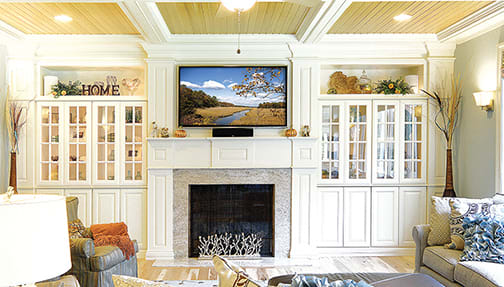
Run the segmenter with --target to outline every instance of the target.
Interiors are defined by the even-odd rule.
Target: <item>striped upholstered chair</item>
[[[105,246],[95,247],[93,240],[89,238],[71,239],[71,252],[72,268],[68,273],[76,276],[81,286],[86,287],[113,287],[112,274],[118,275],[137,276],[137,260],[136,255],[131,257],[127,260],[120,249],[115,246]],[[69,222],[77,219],[78,202],[78,198],[74,197],[67,197],[67,210]],[[136,240],[133,240],[136,253],[138,251],[138,246]]]

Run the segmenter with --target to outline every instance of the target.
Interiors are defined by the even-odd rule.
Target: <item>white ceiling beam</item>
[[[504,25],[504,1],[496,1],[470,15],[456,23],[441,31],[437,35],[438,39],[443,42],[450,41],[454,41],[458,44],[465,42],[500,26]]]
[[[26,34],[24,34],[24,33],[2,21],[0,21],[0,33],[3,34],[9,38],[15,40],[22,40],[25,38]]]
[[[302,24],[297,34],[298,40],[303,43],[313,44],[320,41],[324,36],[331,28],[352,2],[351,0],[334,0],[330,1],[326,1],[320,8],[315,15],[307,15],[307,22]]]
[[[126,0],[118,2],[118,4],[126,15],[137,29],[142,35],[146,41],[153,43],[158,43],[167,42],[171,35],[171,34],[155,2],[143,1]]]

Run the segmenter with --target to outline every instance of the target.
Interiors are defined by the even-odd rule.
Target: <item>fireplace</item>
[[[198,247],[200,243],[199,237],[208,238],[208,236],[225,234],[238,236],[243,233],[245,236],[250,235],[257,235],[262,241],[262,246],[259,253],[262,256],[274,256],[274,184],[190,184],[189,189],[189,257],[197,257],[201,254]]]

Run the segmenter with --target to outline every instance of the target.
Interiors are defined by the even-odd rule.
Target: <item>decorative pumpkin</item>
[[[285,133],[285,136],[288,137],[296,137],[297,135],[297,131],[293,128],[289,128],[291,129],[287,129]]]
[[[187,134],[185,130],[179,128],[179,129],[174,132],[174,136],[178,138],[183,138],[187,136]]]

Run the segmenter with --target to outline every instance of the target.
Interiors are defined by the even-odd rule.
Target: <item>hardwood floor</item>
[[[411,273],[414,269],[414,256],[388,257],[350,257],[320,258],[322,264],[310,266],[290,266],[268,267],[255,267],[245,268],[245,271],[252,277],[258,280],[265,280],[277,275],[293,273],[295,272],[300,273],[359,272],[374,272],[397,273]],[[213,267],[152,267],[154,261],[150,260],[139,259],[138,261],[140,278],[151,280],[216,280],[216,273]]]

